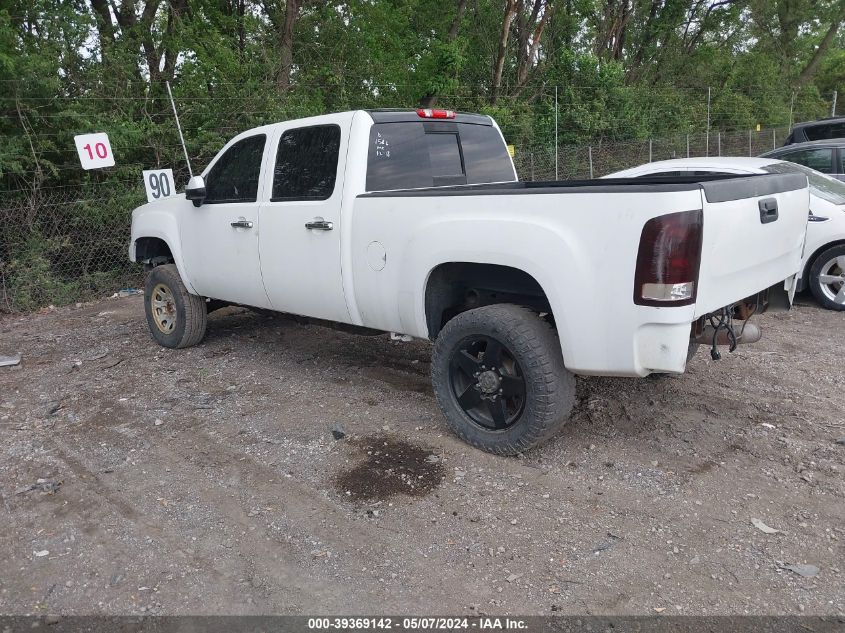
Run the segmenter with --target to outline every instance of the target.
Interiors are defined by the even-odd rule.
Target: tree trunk
[[[816,72],[820,62],[829,48],[842,22],[845,21],[845,0],[840,3],[839,13],[834,16],[833,21],[824,36],[822,40],[814,52],[810,60],[800,73],[797,82],[799,87],[803,86],[812,79]]]
[[[114,28],[107,0],[91,0],[91,5],[94,11],[97,28],[99,36],[101,57],[103,65],[107,65],[110,50],[115,41]]]
[[[281,66],[277,84],[280,92],[285,92],[290,88],[293,63],[293,33],[295,24],[298,17],[300,4],[302,0],[286,0],[285,7],[284,20],[280,36],[280,54]]]
[[[447,32],[445,39],[446,42],[453,42],[457,37],[460,27],[469,0],[458,0],[457,7],[457,12]],[[427,108],[433,108],[437,101],[437,93],[430,92],[421,98],[420,103],[420,107]]]
[[[522,90],[528,82],[531,69],[538,52],[543,32],[551,16],[553,9],[550,0],[546,2],[543,8],[542,16],[538,18],[541,6],[541,0],[536,0],[530,21],[524,26],[525,34],[519,38],[523,43],[519,52],[517,76],[517,89]],[[531,34],[530,41],[527,34]]]
[[[502,78],[505,60],[507,55],[507,48],[511,25],[516,15],[516,0],[507,0],[499,38],[498,54],[494,65],[491,89],[491,94],[490,101],[491,105],[496,105],[498,99]]]

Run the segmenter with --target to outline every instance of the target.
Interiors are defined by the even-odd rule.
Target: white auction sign
[[[93,134],[76,135],[74,139],[79,156],[82,168],[86,170],[114,166],[115,162],[108,137],[106,133],[91,133]]]
[[[174,179],[172,169],[159,169],[155,170],[143,170],[142,174],[148,202],[150,202],[175,195]]]

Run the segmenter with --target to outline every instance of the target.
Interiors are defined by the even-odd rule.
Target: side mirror
[[[199,207],[202,203],[206,196],[206,188],[204,180],[202,176],[192,176],[186,187],[185,194],[186,192],[186,199],[193,201],[195,207]]]

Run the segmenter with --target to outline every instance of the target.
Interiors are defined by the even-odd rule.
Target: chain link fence
[[[143,273],[140,267],[129,262],[127,255],[130,234],[131,210],[145,201],[140,164],[128,168],[105,170],[93,176],[89,184],[54,187],[40,186],[5,191],[0,204],[0,312],[26,312],[50,305],[71,304],[109,295],[121,289],[142,285]],[[514,158],[520,180],[585,179],[602,176],[651,161],[698,156],[755,156],[780,145],[788,133],[787,127],[758,131],[680,135],[667,138],[558,147],[556,162],[554,146],[516,147]],[[176,169],[176,181],[184,185],[187,174]]]
[[[528,181],[582,179],[597,178],[649,162],[690,157],[747,156],[756,156],[781,146],[789,132],[789,127],[741,132],[719,132],[678,135],[671,137],[638,141],[608,142],[598,142],[594,144],[561,146],[558,150],[556,165],[554,147],[515,148],[514,161],[520,179]]]

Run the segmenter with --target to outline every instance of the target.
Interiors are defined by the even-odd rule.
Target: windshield
[[[769,173],[801,173],[807,176],[811,194],[837,205],[845,205],[845,183],[815,170],[798,164],[784,161],[763,166],[763,170]]]

